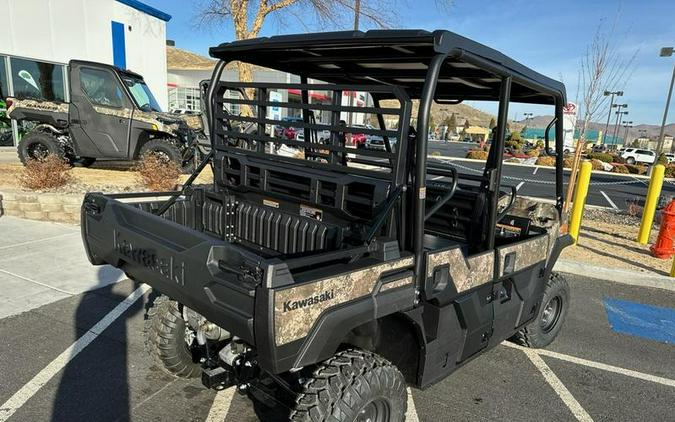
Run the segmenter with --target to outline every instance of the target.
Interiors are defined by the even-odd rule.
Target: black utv
[[[146,348],[167,372],[184,377],[200,376],[205,386],[216,389],[233,388],[250,397],[261,420],[288,419],[295,421],[403,421],[407,406],[406,384],[422,389],[440,381],[459,367],[508,338],[530,347],[546,347],[559,333],[570,303],[567,282],[551,271],[562,249],[571,244],[571,237],[562,231],[563,107],[566,103],[564,86],[487,47],[447,31],[391,30],[290,35],[227,43],[211,48],[210,55],[219,59],[207,95],[212,150],[192,176],[211,164],[216,179],[210,189],[187,186],[164,201],[147,194],[87,195],[82,206],[82,234],[92,264],[111,264],[124,270],[131,279],[149,284],[160,295],[146,315]],[[555,110],[556,203],[546,203],[518,197],[516,187],[504,185],[501,174],[508,109],[511,102],[551,105]],[[498,123],[484,171],[467,173],[426,156],[431,103],[455,103],[465,100],[499,100]],[[299,76],[299,83],[245,83],[220,81],[225,64],[237,60]],[[385,150],[349,147],[347,140],[349,132],[382,137]],[[378,127],[354,129],[342,119],[346,113],[365,114]],[[342,92],[361,92],[373,99],[362,106],[344,105]],[[305,134],[300,139],[277,136],[268,128],[292,126]],[[291,122],[269,111],[277,107],[304,118]],[[232,104],[250,107],[254,115],[231,115]],[[278,101],[280,91],[291,91],[300,101]],[[253,134],[232,129],[246,122],[258,127]],[[294,149],[293,156],[278,155],[276,145]],[[230,94],[244,89],[256,92],[252,99]],[[310,93],[323,93],[324,101],[310,100]],[[410,125],[413,107],[417,108],[415,127]],[[554,153],[547,139],[546,152]]]
[[[36,126],[22,138],[18,146],[18,156],[24,164],[29,159],[40,158],[50,153],[82,166],[89,166],[99,159],[134,160],[147,152],[153,152],[179,164],[184,171],[191,171],[202,150],[199,146],[200,139],[204,139],[201,116],[163,113],[155,98],[141,75],[106,64],[85,61],[73,60],[69,63],[69,102],[58,102],[27,98],[11,98],[7,100],[8,116],[19,121],[30,121]]]

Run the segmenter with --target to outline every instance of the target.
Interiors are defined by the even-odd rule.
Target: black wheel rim
[[[563,300],[561,296],[555,296],[549,300],[546,304],[543,309],[541,320],[541,327],[543,331],[547,333],[551,331],[557,324],[560,318],[562,310],[562,300]]]
[[[172,161],[170,156],[169,155],[169,154],[164,151],[160,150],[154,150],[153,153],[158,159],[164,162],[168,163]]]
[[[32,144],[28,146],[28,154],[30,158],[40,160],[45,158],[49,154],[49,150],[47,146],[39,142]]]
[[[354,421],[355,422],[389,422],[390,418],[390,407],[388,402],[383,398],[379,398],[371,401],[364,406],[359,412]]]

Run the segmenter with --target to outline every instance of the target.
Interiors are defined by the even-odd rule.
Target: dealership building
[[[67,64],[72,58],[112,64],[141,74],[163,108],[168,108],[166,55],[166,24],[172,16],[136,0],[0,0],[0,8],[3,12],[3,22],[0,26],[0,101],[0,147],[15,146],[19,128],[15,122],[4,118],[4,98],[13,96],[27,97],[57,101],[69,101],[68,94]]]

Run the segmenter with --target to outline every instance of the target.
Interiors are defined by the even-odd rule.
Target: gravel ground
[[[641,245],[636,240],[639,231],[640,219],[634,216],[601,210],[589,210],[585,212],[579,239],[577,245],[566,248],[562,255],[561,259],[592,263],[597,266],[635,271],[647,275],[668,275],[672,264],[672,259],[659,259],[652,256],[648,247],[656,241],[659,230],[658,226],[653,227],[648,245]]]
[[[57,189],[45,191],[45,192],[66,193],[83,193],[92,191],[112,193],[115,192],[135,192],[147,190],[137,182],[137,172],[130,170],[127,165],[118,167],[104,168],[72,168],[71,171],[74,179],[73,183]],[[0,163],[0,188],[7,188],[24,190],[19,183],[18,178],[23,170],[23,166],[19,163]],[[195,183],[209,183],[213,181],[211,170],[207,167],[197,179]],[[181,182],[185,181],[190,175],[181,175]]]

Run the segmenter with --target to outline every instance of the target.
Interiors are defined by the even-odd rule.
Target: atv
[[[205,153],[203,146],[205,138],[200,115],[181,115],[163,112],[141,76],[130,71],[106,64],[76,60],[71,60],[68,67],[69,76],[70,102],[57,102],[27,98],[7,98],[8,118],[36,123],[34,128],[24,135],[18,146],[18,154],[22,164],[31,159],[39,159],[50,153],[62,158],[73,164],[88,167],[98,159],[135,160],[150,151],[178,164],[188,174]]]
[[[448,31],[390,30],[289,35],[227,43],[209,49],[218,61],[205,97],[212,148],[182,189],[163,199],[157,194],[87,194],[82,205],[82,235],[89,259],[95,265],[110,264],[123,270],[131,279],[151,285],[157,296],[146,315],[146,348],[163,370],[178,377],[199,377],[207,388],[233,388],[249,397],[260,420],[325,421],[404,421],[407,405],[406,385],[424,389],[444,379],[456,369],[508,339],[529,347],[545,347],[558,336],[568,311],[570,296],[566,280],[552,269],[562,250],[573,242],[563,228],[563,107],[566,103],[565,85],[539,74],[496,51]],[[555,110],[555,147],[546,138],[546,153],[556,156],[555,204],[524,198],[501,178],[508,110],[511,102],[551,105]],[[483,172],[471,173],[427,156],[431,103],[457,103],[463,101],[499,100],[498,123]],[[238,60],[299,76],[300,83],[234,82],[220,81],[225,64]],[[350,132],[384,139],[383,150],[347,146]],[[364,112],[376,127],[359,128],[346,124],[341,115]],[[344,91],[361,92],[372,99],[363,107],[344,105],[341,100]],[[193,187],[190,183],[209,164],[216,179],[211,187]],[[302,114],[302,121],[291,121],[267,112],[272,106],[286,109],[286,115]],[[302,94],[300,102],[270,100],[284,90]],[[275,127],[295,127],[304,137],[275,136]],[[254,115],[228,114],[234,104],[250,106]],[[325,92],[330,102],[309,102],[310,92]],[[288,156],[273,153],[278,145],[302,152]],[[230,94],[245,90],[256,92],[252,99]],[[236,130],[246,123],[258,128],[253,131]],[[417,110],[416,126],[410,124],[414,106]]]

